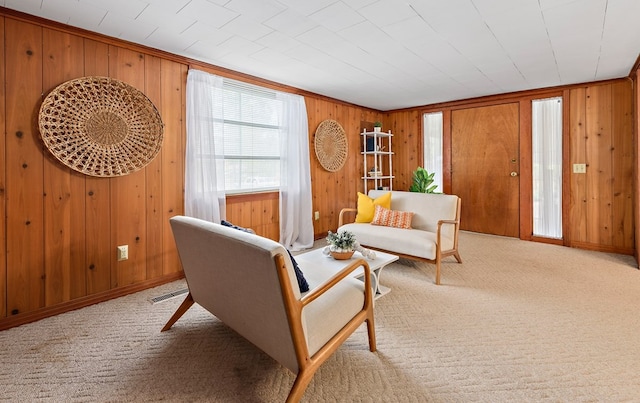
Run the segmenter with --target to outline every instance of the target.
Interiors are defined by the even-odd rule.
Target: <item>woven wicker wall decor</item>
[[[57,159],[68,167],[87,175],[101,177],[113,177],[126,175],[141,169],[154,159],[161,149],[164,128],[159,112],[151,101],[139,90],[121,81],[106,77],[91,76],[70,80],[60,85],[51,91],[44,100],[39,113],[39,128],[44,144]]]
[[[346,135],[344,130],[338,122],[334,120],[327,119],[320,123],[315,133],[314,146],[316,155],[322,167],[326,170],[332,172],[337,171],[343,167],[346,161],[348,153],[348,144]]]

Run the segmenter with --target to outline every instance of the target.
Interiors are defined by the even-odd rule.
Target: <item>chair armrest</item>
[[[441,229],[442,225],[447,224],[458,226],[460,222],[459,218],[458,220],[439,220],[437,224],[437,229],[436,240],[437,244],[436,246],[439,251],[441,251]],[[457,245],[457,241],[455,238],[457,238],[457,231],[454,230],[454,247]]]
[[[343,215],[344,213],[353,212],[357,212],[357,209],[355,208],[344,208],[340,211],[339,216],[338,227],[342,226],[344,223],[343,219]]]
[[[350,274],[361,266],[364,268],[365,301],[373,297],[372,293],[371,274],[370,268],[367,262],[363,259],[357,259],[346,267],[312,290],[300,300],[302,306],[306,306],[318,298]]]

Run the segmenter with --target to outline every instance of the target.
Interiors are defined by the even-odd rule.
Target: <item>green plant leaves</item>
[[[412,174],[413,182],[411,185],[409,190],[412,192],[429,193],[435,193],[435,189],[437,188],[437,185],[431,185],[434,181],[435,172],[430,173],[422,167],[418,167]]]

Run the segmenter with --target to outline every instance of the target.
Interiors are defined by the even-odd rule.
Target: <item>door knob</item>
[[[509,174],[513,177],[519,176],[518,175],[518,173],[514,171]]]

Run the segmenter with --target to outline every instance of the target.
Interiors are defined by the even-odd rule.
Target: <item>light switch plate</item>
[[[123,245],[121,246],[117,246],[117,260],[120,261],[127,260],[128,258],[128,245]]]
[[[573,164],[573,173],[586,173],[586,164]]]

